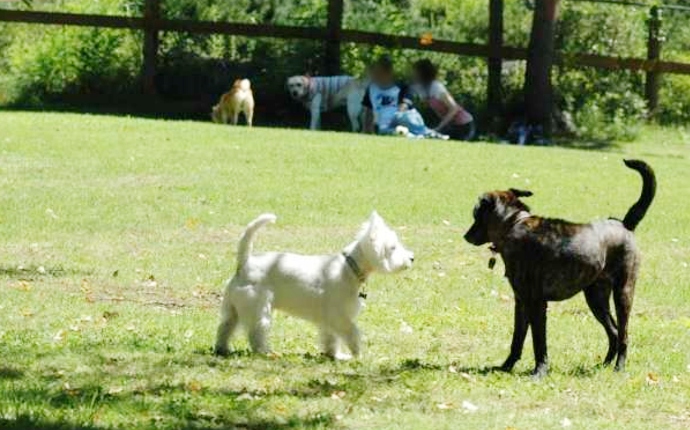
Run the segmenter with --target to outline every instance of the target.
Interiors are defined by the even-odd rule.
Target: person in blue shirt
[[[365,111],[364,130],[369,133],[385,134],[397,134],[409,137],[447,139],[449,137],[425,126],[422,115],[414,108],[411,94],[407,85],[403,83],[396,83],[393,64],[389,56],[382,56],[370,67],[370,77],[371,81],[366,90],[362,103]]]

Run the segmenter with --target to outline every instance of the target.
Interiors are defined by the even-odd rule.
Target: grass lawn
[[[590,150],[504,146],[496,144],[418,141],[337,133],[235,128],[210,124],[77,115],[0,112],[0,429],[277,428],[466,429],[690,429],[690,134],[681,130],[648,129],[641,142]],[[499,263],[493,272],[487,269],[488,249],[468,246],[462,239],[479,192],[514,186],[536,192],[529,200],[535,213],[582,221],[610,216],[622,217],[640,193],[640,176],[623,166],[622,157],[644,158],[657,170],[658,197],[636,233],[644,258],[633,309],[627,372],[621,375],[599,365],[606,351],[606,336],[587,308],[582,296],[549,306],[550,376],[536,383],[527,375],[533,366],[530,338],[513,375],[483,371],[507,357],[512,329],[512,294]],[[306,322],[278,314],[271,335],[275,356],[263,357],[241,353],[224,360],[211,355],[223,282],[233,272],[236,241],[244,225],[261,212],[276,212],[279,222],[259,232],[256,249],[318,253],[336,252],[349,242],[375,207],[416,254],[415,268],[396,276],[374,276],[368,284],[366,306],[359,320],[366,339],[360,360],[334,363],[318,356],[316,329]],[[247,351],[243,337],[235,345]]]

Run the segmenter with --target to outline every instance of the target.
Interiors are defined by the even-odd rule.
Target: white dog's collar
[[[357,263],[352,256],[344,252],[342,254],[345,259],[347,264],[358,279],[360,283],[365,283],[367,278],[366,274],[362,271]]]

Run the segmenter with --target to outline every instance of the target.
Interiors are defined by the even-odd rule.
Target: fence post
[[[145,25],[143,45],[143,57],[142,72],[143,92],[147,95],[156,95],[155,77],[156,73],[157,58],[159,43],[159,34],[156,26],[156,22],[160,17],[160,0],[145,0],[144,9],[144,21]]]
[[[502,110],[502,87],[501,83],[502,65],[501,51],[503,44],[503,0],[490,0],[489,5],[489,47],[488,70],[487,105],[487,109],[489,117],[489,123],[492,124],[498,119]]]
[[[656,5],[650,8],[649,17],[647,21],[648,29],[647,58],[651,64],[655,64],[660,60],[663,38],[661,27],[662,25],[661,9]],[[646,74],[645,87],[645,94],[650,118],[653,117],[657,109],[659,100],[659,91],[661,75],[658,71],[648,71]]]
[[[340,44],[344,7],[344,0],[328,0],[328,7],[327,30],[327,38],[325,46],[325,56],[324,63],[326,75],[336,75],[340,74],[340,69],[341,49]]]

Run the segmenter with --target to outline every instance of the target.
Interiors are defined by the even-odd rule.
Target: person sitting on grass
[[[461,106],[457,102],[444,85],[438,79],[438,71],[435,65],[427,58],[414,63],[412,67],[412,76],[413,82],[412,89],[416,96],[429,106],[436,115],[440,121],[434,130],[447,135],[452,139],[461,140],[472,140],[477,132],[473,116]]]
[[[407,85],[395,82],[394,66],[389,56],[382,56],[370,67],[370,74],[371,82],[367,88],[362,102],[365,112],[364,131],[370,133],[375,132],[382,135],[399,134],[407,137],[448,139],[448,137],[426,127],[420,113],[414,108],[411,95]]]

